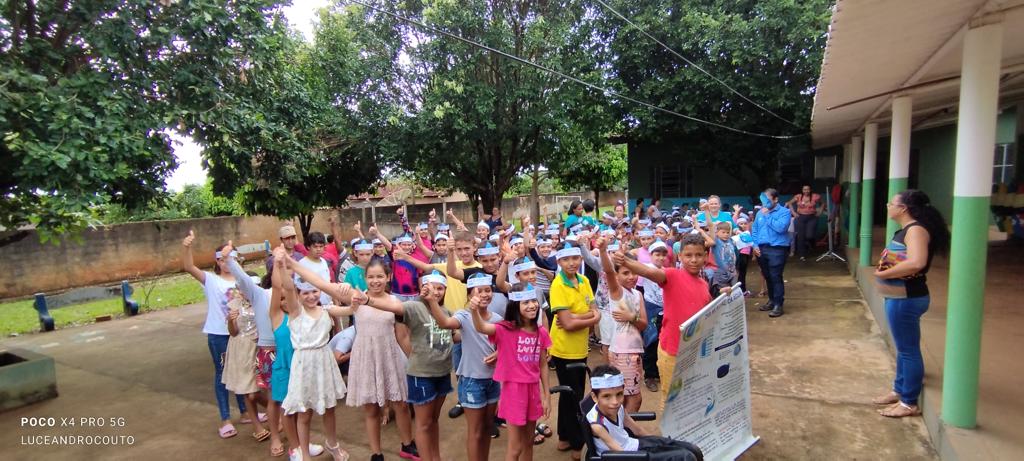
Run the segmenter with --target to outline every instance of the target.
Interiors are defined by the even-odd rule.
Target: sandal
[[[896,403],[900,401],[900,395],[893,391],[891,391],[887,394],[882,396],[877,397],[871,401],[876,405],[891,405]]]
[[[921,415],[920,407],[916,405],[907,405],[901,402],[900,402],[879,411],[879,414],[886,417],[895,418],[900,418],[904,417],[917,416]]]
[[[285,449],[283,445],[283,444],[277,446],[271,445],[270,451],[270,455],[273,457],[280,457],[284,455],[285,453]]]
[[[534,438],[533,440],[533,444],[535,445],[539,445],[543,443],[544,443],[545,439],[544,435],[539,433],[537,433]]]
[[[340,448],[340,440],[333,448],[325,442],[325,447],[327,452],[332,456],[335,461],[347,461],[350,457],[349,453],[345,451]]]
[[[536,426],[536,433],[541,435],[545,437],[552,437],[553,433],[550,427],[546,423],[541,423]]]
[[[237,431],[233,425],[230,422],[220,427],[219,431],[219,436],[223,439],[231,438],[237,435]]]
[[[269,430],[265,429],[260,432],[256,433],[253,433],[252,436],[257,442],[261,442],[267,440],[270,436],[271,435]]]

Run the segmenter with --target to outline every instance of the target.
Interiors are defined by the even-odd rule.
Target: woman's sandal
[[[283,445],[283,444],[277,446],[271,445],[270,451],[270,455],[273,457],[280,457],[284,455],[286,451]]]
[[[900,402],[900,396],[895,392],[891,392],[885,395],[877,397],[871,402],[876,405],[891,405]]]
[[[248,416],[244,416],[240,418],[239,422],[242,424],[251,424],[252,422],[251,417],[250,419]],[[268,416],[264,413],[258,413],[258,418],[261,423],[264,423],[268,421]]]
[[[253,433],[252,436],[257,442],[262,442],[268,439],[271,435],[269,430],[265,429],[260,432],[256,433]]]
[[[901,402],[899,402],[879,411],[879,414],[886,417],[895,418],[901,418],[921,415],[920,407],[916,405],[907,405]]]
[[[349,453],[345,451],[340,448],[340,441],[333,448],[325,442],[325,446],[326,450],[332,457],[336,461],[347,461],[350,457]]]
[[[220,437],[223,439],[231,438],[237,435],[237,431],[231,422],[221,426],[218,432]]]
[[[541,423],[536,426],[536,430],[537,434],[543,435],[544,437],[548,438],[553,436],[553,433],[550,427],[546,423]]]
[[[544,443],[545,439],[544,435],[539,433],[536,433],[533,440],[533,444],[535,445],[539,445]]]

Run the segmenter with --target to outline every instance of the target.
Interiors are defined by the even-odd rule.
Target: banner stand
[[[693,443],[699,446],[707,460],[735,459],[760,439],[752,434],[750,379],[745,299],[737,283],[728,295],[724,294],[713,300],[680,327],[680,343],[661,421],[661,429],[664,436]]]

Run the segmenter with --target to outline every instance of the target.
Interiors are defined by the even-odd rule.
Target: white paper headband
[[[534,269],[537,267],[534,261],[530,260],[530,261],[523,262],[512,266],[512,273],[517,274],[520,272],[527,270]]]
[[[577,247],[572,247],[568,248],[559,249],[556,253],[556,260],[568,257],[577,256],[582,256],[581,248]]]
[[[509,292],[509,300],[514,301],[521,302],[531,300],[536,300],[537,298],[536,290],[524,290],[526,291]]]
[[[611,375],[610,373],[602,376],[595,376],[590,378],[591,388],[594,389],[606,389],[620,387],[624,386],[624,378],[622,374]]]
[[[468,289],[485,286],[491,286],[492,282],[492,277],[489,275],[483,274],[485,275],[476,275],[467,280],[466,285]]]

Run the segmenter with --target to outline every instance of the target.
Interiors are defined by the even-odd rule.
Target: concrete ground
[[[250,427],[236,424],[240,435],[227,441],[217,438],[217,408],[211,391],[212,371],[209,354],[201,328],[205,315],[205,305],[196,305],[109,322],[3,340],[0,348],[19,347],[44,353],[56,358],[60,398],[0,414],[0,441],[5,459],[248,459],[268,457],[269,442],[256,443],[249,437]],[[809,459],[935,459],[922,419],[888,420],[877,415],[869,399],[889,388],[894,369],[892,357],[843,264],[792,261],[787,270],[787,315],[773,320],[754,306],[764,298],[750,298],[748,308],[754,434],[762,439],[742,457],[752,460]],[[132,446],[36,446],[23,444],[22,436],[78,434],[128,436],[135,438]],[[338,435],[355,460],[369,459],[361,411],[342,406],[337,415]],[[442,453],[445,459],[464,459],[465,420],[442,417]],[[124,418],[124,427],[60,427],[61,418]],[[398,433],[393,423],[382,432],[387,459],[397,459]],[[535,448],[536,459],[569,459],[569,455],[556,451],[554,439]],[[55,417],[58,427],[44,428],[23,426],[22,417]],[[503,433],[492,445],[491,459],[503,458],[507,434]],[[645,392],[644,409],[651,408],[659,395]],[[751,270],[751,280],[759,280],[756,267]],[[454,403],[454,396],[449,396],[445,411]],[[314,418],[314,430],[321,430],[319,419]],[[323,440],[318,431],[313,440]]]
[[[1021,332],[1024,327],[1024,312],[1021,301],[1024,296],[1024,278],[1021,274],[1024,249],[1018,242],[990,242],[987,262],[977,416],[978,426],[973,429],[960,429],[942,425],[940,421],[947,321],[948,258],[937,256],[927,277],[931,297],[929,311],[921,318],[922,350],[925,363],[923,407],[931,436],[945,460],[1024,460],[1024,377],[1024,363],[1012,352],[1023,343]],[[875,228],[873,255],[881,252],[884,230]],[[874,310],[880,314],[885,311],[878,297]],[[851,263],[857,264],[857,253],[850,251]],[[870,272],[861,272],[862,277],[870,276]],[[887,336],[887,325],[881,327]]]

